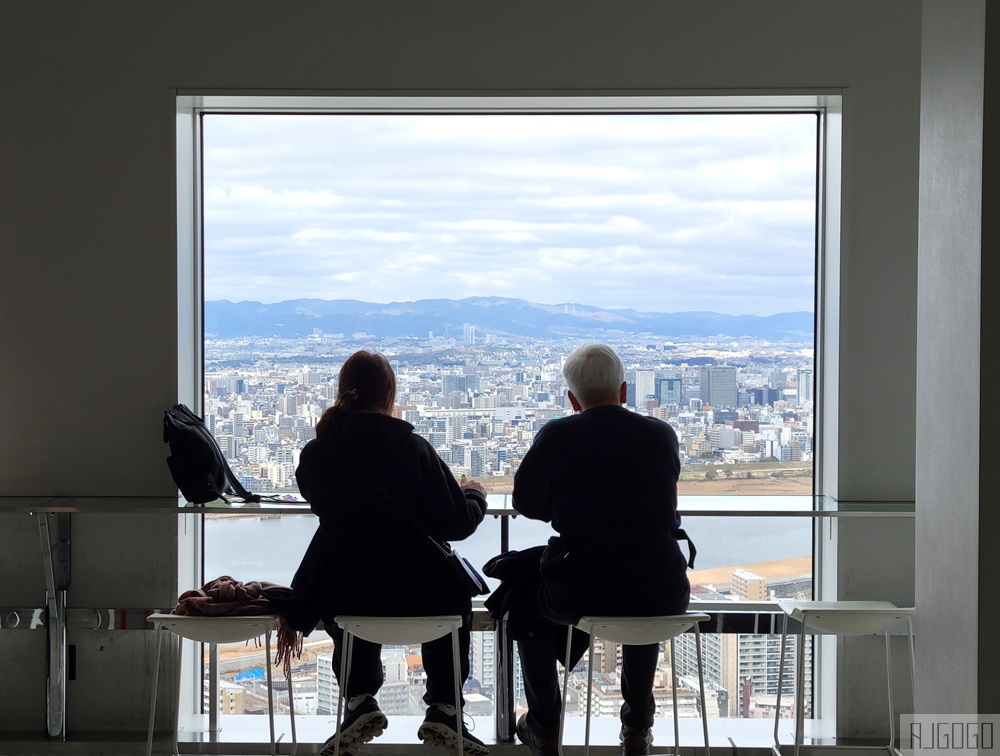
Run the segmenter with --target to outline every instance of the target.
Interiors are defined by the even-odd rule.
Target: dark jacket
[[[315,590],[322,594],[321,618],[330,623],[336,614],[387,615],[452,614],[468,612],[472,602],[445,566],[444,559],[415,524],[429,535],[442,541],[463,539],[472,534],[484,517],[486,498],[474,491],[463,492],[449,469],[426,440],[414,433],[411,424],[387,415],[375,413],[352,413],[340,418],[324,438],[311,441],[303,448],[296,474],[299,488],[321,523],[297,578],[301,577],[307,561],[316,562],[321,584]]]
[[[550,522],[561,538],[563,568],[549,578],[548,596],[572,613],[593,614],[660,614],[686,600],[689,585],[685,574],[687,563],[673,534],[680,528],[676,488],[680,467],[677,436],[668,423],[638,415],[618,406],[601,406],[544,424],[523,460],[514,478],[513,508],[527,517]]]

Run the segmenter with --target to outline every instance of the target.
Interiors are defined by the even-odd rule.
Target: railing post
[[[496,714],[495,719],[496,731],[495,735],[498,742],[509,742],[514,740],[515,732],[515,691],[514,687],[515,665],[513,642],[507,632],[507,621],[506,616],[497,624],[494,640],[495,644],[495,658],[497,666],[495,673],[496,684],[495,699]],[[500,516],[500,548],[502,554],[510,550],[510,521],[512,517]],[[504,495],[504,508],[508,505],[508,495]]]

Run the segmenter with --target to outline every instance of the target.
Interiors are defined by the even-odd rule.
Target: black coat
[[[450,471],[427,441],[413,432],[411,424],[381,413],[353,413],[340,418],[324,438],[310,441],[302,451],[296,475],[299,488],[320,520],[319,528],[295,579],[300,586],[312,583],[311,594],[320,596],[320,616],[329,623],[336,614],[386,615],[465,614],[472,602],[445,566],[444,558],[415,524],[440,541],[464,539],[474,532],[485,515],[486,499],[476,491],[463,492]]]
[[[550,572],[546,596],[568,615],[595,614],[662,614],[685,602],[690,587],[686,575],[687,562],[674,537],[682,522],[677,509],[677,483],[680,467],[677,436],[669,425],[657,419],[641,416],[618,406],[601,406],[544,424],[520,465],[514,479],[513,508],[528,518],[550,522],[561,537],[560,570]]]

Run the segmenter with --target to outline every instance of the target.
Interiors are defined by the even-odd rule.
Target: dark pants
[[[428,704],[455,705],[451,633],[422,645],[422,663],[427,679],[424,701]],[[354,696],[365,694],[376,696],[384,681],[381,659],[381,645],[355,637],[352,642],[353,648],[345,695],[348,700]],[[460,680],[463,686],[470,674],[469,652],[470,648],[471,615],[463,615],[463,623],[459,630]],[[332,665],[334,674],[340,685],[341,660],[344,643],[344,634],[342,629],[335,625],[327,625],[326,629],[334,641]]]
[[[531,638],[517,640],[528,708],[527,720],[530,730],[539,738],[557,737],[562,702],[556,661],[564,662],[567,628],[579,620],[581,612],[568,609],[550,582],[544,581],[535,595],[532,608],[534,619],[547,619],[551,626],[533,634]],[[627,727],[640,729],[652,727],[655,713],[653,687],[660,645],[653,644],[638,646],[623,646],[622,693],[624,702],[620,711],[621,723]],[[589,635],[577,630],[573,636],[570,664],[573,668],[589,647]],[[687,610],[689,592],[685,592],[684,599],[657,612],[662,615],[679,614]]]

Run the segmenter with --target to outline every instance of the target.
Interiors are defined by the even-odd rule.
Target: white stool
[[[345,649],[341,649],[340,693],[338,700],[336,735],[340,730],[353,650],[353,639],[357,637],[370,642],[385,645],[408,645],[432,641],[451,633],[452,644],[455,699],[459,756],[463,756],[463,746],[461,702],[461,670],[459,646],[459,632],[463,619],[459,616],[385,617],[340,615],[333,620],[344,632]],[[340,737],[336,737],[334,755],[340,756]]]
[[[777,696],[776,700],[773,754],[780,756],[780,744],[778,735],[785,652],[789,619],[800,622],[800,633],[796,659],[795,739],[793,755],[798,756],[803,738],[804,716],[804,644],[808,626],[824,634],[843,636],[869,635],[881,633],[885,635],[890,739],[887,749],[892,753],[898,753],[895,748],[895,730],[893,718],[890,640],[888,631],[906,621],[908,630],[911,670],[911,687],[913,683],[914,652],[912,620],[914,608],[900,608],[889,602],[879,601],[809,601],[803,602],[778,602],[785,614],[782,632]]]
[[[146,618],[157,630],[157,641],[147,743],[147,756],[151,755],[162,632],[166,630],[183,639],[213,644],[247,641],[264,635],[266,654],[265,667],[268,686],[268,699],[271,751],[272,756],[276,754],[276,748],[273,706],[273,689],[270,663],[271,659],[270,632],[278,626],[281,618],[277,614],[242,616],[203,616],[152,614]],[[289,679],[289,709],[291,718],[292,756],[296,753],[297,747],[292,688]],[[175,713],[173,753],[178,756],[179,704]],[[178,681],[180,681],[182,643],[179,639],[177,647]]]
[[[711,619],[708,614],[690,612],[682,615],[643,617],[582,617],[575,627],[590,635],[588,662],[588,681],[584,755],[589,756],[591,704],[595,638],[600,638],[624,645],[646,645],[669,640],[671,649],[671,663],[674,664],[674,638],[694,627],[705,752],[705,756],[709,756],[709,741],[705,697],[699,623]],[[571,653],[573,630],[572,625],[567,632],[566,663],[564,667],[563,699],[558,741],[560,756],[562,756],[570,667],[568,663]],[[675,668],[672,673],[672,696],[674,715],[675,754],[679,754],[679,727],[677,713],[677,676]]]

